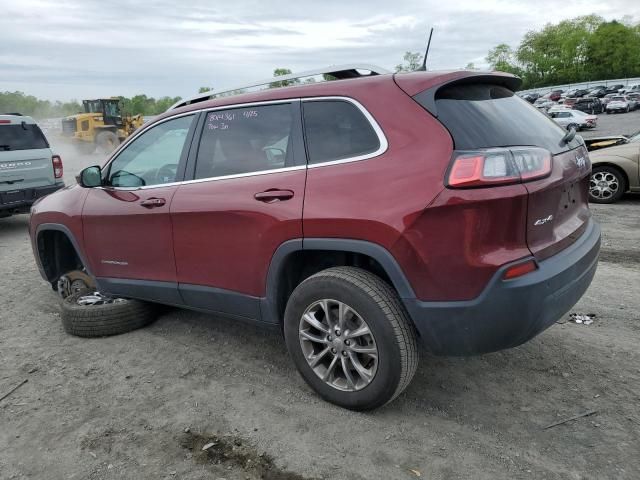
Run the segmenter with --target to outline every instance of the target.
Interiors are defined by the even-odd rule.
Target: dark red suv
[[[351,409],[371,409],[392,400],[408,385],[417,367],[418,343],[439,355],[470,355],[518,346],[550,326],[575,304],[588,287],[596,271],[601,231],[592,219],[587,203],[591,165],[582,140],[561,128],[513,93],[521,81],[508,74],[459,71],[379,75],[275,89],[210,100],[198,98],[172,109],[139,130],[100,167],[90,167],[79,174],[79,184],[49,196],[33,206],[30,229],[35,256],[43,277],[68,295],[69,283],[93,288],[67,297],[75,307],[107,305],[119,297],[195,309],[281,328],[294,363],[306,381],[325,399]],[[89,321],[75,325],[78,334],[97,334]],[[119,323],[136,322],[137,314],[131,314]]]

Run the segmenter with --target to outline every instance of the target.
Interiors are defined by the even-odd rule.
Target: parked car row
[[[563,105],[589,114],[610,113],[625,113],[640,108],[640,85],[636,85],[626,88],[619,84],[608,87],[598,86],[588,89],[575,89],[565,92],[559,89],[552,90],[544,94],[532,93],[521,94],[522,98],[534,104],[535,107],[546,112],[551,108],[558,105]]]
[[[545,93],[535,92],[527,92],[520,95],[521,97],[533,104],[537,99],[542,98],[557,102],[564,98],[576,98],[589,97],[602,98],[608,96],[620,94],[625,94],[640,93],[640,84],[626,87],[620,84],[609,86],[600,85],[582,89],[578,88],[565,91],[561,89],[553,89]]]

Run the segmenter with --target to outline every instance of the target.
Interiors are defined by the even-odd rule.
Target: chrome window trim
[[[329,166],[365,160],[382,155],[388,150],[388,142],[381,128],[375,119],[361,103],[352,98],[344,96],[322,96],[318,97],[296,98],[251,102],[214,107],[203,108],[170,116],[149,125],[132,135],[105,164],[102,168],[106,169],[124,150],[134,140],[148,130],[167,121],[190,115],[195,115],[201,112],[209,112],[256,106],[293,103],[297,101],[306,102],[334,100],[332,101],[346,101],[356,106],[365,117],[377,135],[380,145],[376,151],[362,155],[312,164],[308,164],[308,158],[305,165],[296,166],[237,174],[188,180],[138,187],[96,187],[102,189],[132,191],[167,187],[206,182],[248,177]]]
[[[307,158],[307,168],[316,168],[354,162],[373,158],[384,154],[388,148],[388,142],[381,127],[367,109],[359,102],[352,98],[344,96],[325,96],[323,97],[301,98],[302,102],[323,101],[329,100],[338,101],[346,101],[356,106],[365,117],[372,127],[378,138],[379,142],[379,148],[375,151],[370,153],[357,156],[311,164],[309,164]]]
[[[217,181],[230,179],[250,177],[262,175],[287,172],[307,169],[306,165],[300,165],[298,166],[286,167],[246,173],[196,179],[145,186],[133,187],[112,187],[108,186],[102,187],[94,187],[101,189],[134,191],[184,185],[198,183]]]

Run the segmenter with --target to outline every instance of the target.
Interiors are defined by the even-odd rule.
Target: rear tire
[[[325,400],[345,408],[359,411],[377,408],[393,400],[407,387],[416,371],[418,360],[416,332],[399,298],[389,285],[368,271],[351,267],[335,267],[320,272],[306,279],[295,289],[288,301],[285,313],[284,332],[287,347],[295,365],[305,381]]]
[[[116,134],[111,131],[106,130],[101,132],[96,135],[96,144],[98,149],[100,153],[107,154],[111,153],[120,143],[118,138]]]
[[[95,289],[84,289],[69,296],[62,301],[62,308],[61,317],[64,329],[69,334],[81,337],[99,337],[115,335],[129,332],[147,325],[155,319],[155,313],[153,305],[141,301],[125,299],[114,299],[109,303],[100,303],[82,306],[79,302],[94,295]]]
[[[589,200],[594,203],[605,204],[609,204],[617,202],[625,192],[627,188],[624,176],[618,169],[610,166],[597,166],[593,168],[590,180],[589,196]]]

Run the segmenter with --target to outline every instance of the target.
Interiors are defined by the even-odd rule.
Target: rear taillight
[[[479,187],[519,183],[544,177],[550,174],[552,162],[550,152],[544,149],[535,147],[515,147],[511,148],[502,148],[474,151],[454,151],[454,158],[448,174],[447,185],[452,188]]]
[[[63,177],[63,165],[61,157],[58,155],[53,155],[52,158],[52,163],[54,174],[54,178],[58,179]]]

